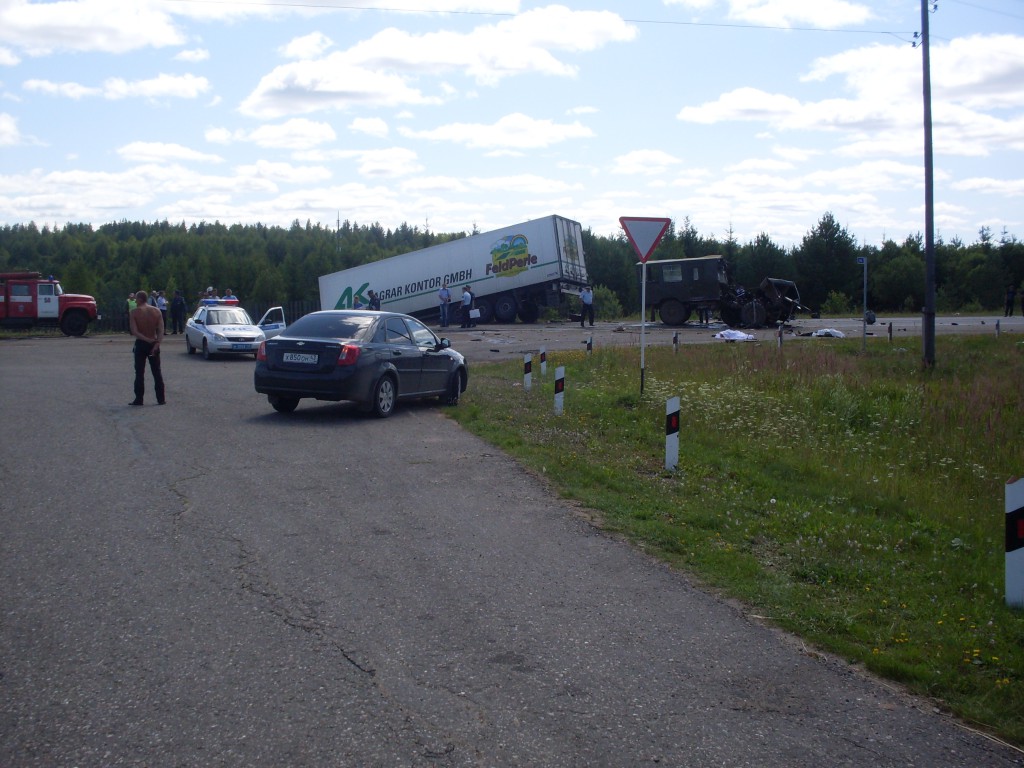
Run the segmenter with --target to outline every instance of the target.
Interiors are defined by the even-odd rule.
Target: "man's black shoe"
[[[139,400],[134,400],[129,403],[130,406],[141,406],[143,405],[143,401]]]

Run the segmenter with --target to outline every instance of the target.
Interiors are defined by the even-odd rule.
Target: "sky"
[[[667,217],[706,236],[748,243],[764,234],[783,247],[797,246],[828,212],[861,244],[900,243],[925,232],[923,53],[919,0],[594,0],[566,3],[520,0],[64,0],[57,2],[0,0],[0,224],[102,224],[120,221],[336,226],[339,221],[396,228],[402,224],[437,233],[487,231],[555,213],[576,220],[599,236],[620,235],[619,217]],[[942,241],[978,242],[980,229],[1024,240],[1024,0],[942,0],[928,18],[933,137],[935,237]]]

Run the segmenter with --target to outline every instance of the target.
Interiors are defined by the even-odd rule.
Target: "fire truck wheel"
[[[66,313],[60,324],[62,333],[68,336],[81,336],[85,334],[89,322],[81,311],[74,311]]]

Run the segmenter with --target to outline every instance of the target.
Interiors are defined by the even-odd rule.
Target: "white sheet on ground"
[[[728,329],[715,334],[713,338],[731,341],[755,341],[756,337],[738,330]]]

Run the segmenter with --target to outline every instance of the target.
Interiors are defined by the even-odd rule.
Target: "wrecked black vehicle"
[[[799,310],[810,311],[800,304],[799,292],[795,283],[788,280],[766,277],[755,290],[748,290],[734,282],[727,260],[721,256],[675,259],[646,262],[646,307],[653,322],[658,316],[664,324],[674,326],[684,325],[696,311],[706,310],[710,313],[717,313],[723,322],[731,327],[758,328],[791,321]]]

